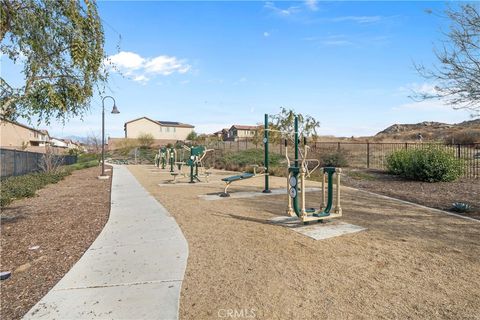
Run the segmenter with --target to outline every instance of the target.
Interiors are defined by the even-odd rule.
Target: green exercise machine
[[[190,179],[189,183],[203,182],[200,178],[205,178],[206,183],[211,173],[206,170],[203,161],[208,153],[214,151],[213,149],[208,149],[203,146],[189,146],[191,147],[184,146],[184,149],[189,151],[190,157],[184,162],[173,162],[178,166],[178,171],[173,171],[173,165],[171,165],[171,172],[170,172],[173,177],[172,183],[176,183],[179,176],[185,177],[189,177]],[[189,166],[189,172],[188,174],[183,171],[184,166]]]
[[[264,161],[263,172],[257,174],[258,165],[252,165],[254,173],[245,172],[238,175],[231,176],[221,179],[226,184],[223,192],[218,195],[221,197],[229,197],[228,189],[232,183],[256,177],[264,177],[264,188],[263,193],[271,193],[269,186],[269,131],[270,131],[269,127],[268,114],[265,114],[264,119],[264,136],[263,140],[264,148]]]
[[[342,216],[342,211],[340,203],[340,182],[341,168],[329,167],[319,168],[322,172],[322,188],[321,192],[322,196],[321,205],[320,209],[310,208],[306,208],[305,193],[306,188],[305,184],[306,178],[308,178],[313,171],[319,167],[319,163],[311,170],[309,170],[309,161],[319,161],[315,159],[307,159],[308,146],[306,137],[303,140],[304,150],[302,159],[299,158],[300,154],[300,145],[298,125],[298,116],[295,116],[294,123],[294,158],[292,163],[288,157],[287,142],[285,139],[285,150],[288,166],[288,177],[287,181],[288,199],[288,204],[287,213],[291,216],[297,216],[302,222],[307,223],[311,221],[318,221]],[[335,206],[333,209],[334,197],[334,179],[336,182],[336,195]]]
[[[158,150],[160,151],[156,154],[155,155],[155,166],[160,168],[165,169],[167,161],[167,149],[166,147],[162,147]]]

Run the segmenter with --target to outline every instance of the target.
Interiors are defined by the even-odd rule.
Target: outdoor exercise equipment
[[[184,149],[189,151],[190,157],[184,162],[174,162],[178,165],[179,172],[170,171],[173,178],[174,178],[172,182],[175,183],[178,177],[178,176],[189,177],[190,179],[189,183],[202,182],[200,178],[205,178],[207,183],[210,172],[206,171],[203,161],[206,156],[209,152],[214,151],[213,149],[207,149],[203,146],[192,146],[190,147],[184,146]],[[189,174],[184,173],[182,169],[183,169],[186,164],[190,170]]]
[[[162,169],[165,169],[167,161],[167,148],[165,147],[161,147],[159,150],[159,163],[158,167],[161,164]]]
[[[174,171],[174,165],[176,161],[177,157],[177,152],[175,148],[173,147],[169,147],[171,148],[167,148],[167,156],[166,156],[168,160],[170,167],[170,172],[173,173]]]
[[[166,164],[167,160],[167,149],[166,147],[160,147],[157,154],[155,154],[154,162],[155,160],[155,166],[158,167],[162,166],[162,169],[165,169]]]
[[[244,180],[256,177],[265,177],[264,184],[264,188],[263,193],[271,193],[271,190],[269,188],[269,131],[270,131],[269,127],[268,114],[265,114],[264,119],[264,136],[263,140],[264,146],[264,171],[261,173],[256,173],[256,168],[260,167],[257,165],[252,165],[254,169],[254,173],[245,172],[238,175],[230,176],[222,179],[226,184],[224,192],[219,194],[220,197],[229,197],[228,189],[233,182]]]
[[[285,140],[285,150],[288,166],[288,177],[287,181],[288,199],[288,206],[287,213],[291,216],[297,216],[302,222],[307,223],[311,221],[317,221],[325,219],[334,218],[342,216],[342,210],[340,204],[340,181],[341,169],[333,167],[325,167],[320,169],[322,172],[322,197],[320,209],[310,208],[306,208],[305,193],[305,180],[319,167],[319,163],[310,171],[308,167],[310,161],[319,161],[315,159],[307,159],[308,147],[306,138],[303,138],[304,152],[301,160],[299,157],[300,152],[299,143],[298,116],[295,116],[294,123],[294,158],[293,165],[288,156],[287,140]],[[332,212],[334,194],[333,189],[334,174],[336,177],[336,201],[334,210]],[[325,191],[327,194],[327,200],[325,204]],[[327,190],[324,189],[327,180]]]

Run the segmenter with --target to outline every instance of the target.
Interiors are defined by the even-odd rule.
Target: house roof
[[[1,121],[3,121],[19,126],[27,129],[30,130],[37,132],[41,134],[49,136],[49,134],[47,130],[41,130],[32,128],[17,122],[8,120],[3,118],[0,118]]]
[[[145,119],[155,123],[161,126],[178,127],[190,128],[194,128],[194,126],[192,125],[179,122],[169,121],[158,120],[158,121],[150,119],[151,118],[145,117],[141,117],[129,121],[125,123],[125,127],[128,123],[130,123],[143,119]]]
[[[258,126],[244,125],[231,125],[233,126],[229,129],[235,128],[233,129],[242,130],[258,130]]]
[[[214,134],[222,134],[228,131],[228,129],[226,128],[224,128],[218,131],[213,133]]]

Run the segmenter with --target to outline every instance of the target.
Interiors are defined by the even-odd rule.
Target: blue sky
[[[441,38],[440,31],[448,29],[448,20],[435,14],[427,14],[426,8],[441,12],[446,4],[436,2],[319,2],[311,0],[292,2],[158,2],[129,2],[111,1],[98,3],[106,35],[106,51],[123,76],[112,71],[109,87],[122,114],[116,115],[108,114],[106,132],[113,137],[123,137],[123,122],[144,116],[159,120],[179,121],[195,125],[197,132],[210,133],[233,124],[254,124],[262,122],[264,113],[278,113],[280,105],[313,116],[321,122],[320,135],[355,136],[371,135],[394,123],[411,123],[426,121],[458,122],[469,119],[468,112],[454,110],[438,101],[416,102],[408,98],[412,89],[432,90],[433,84],[419,77],[413,67],[413,61],[428,64],[434,63],[433,47]],[[72,119],[65,126],[54,123],[48,128],[52,135],[60,136],[75,135],[83,136],[101,131],[101,103],[99,97],[94,97],[90,111],[83,120]],[[2,75],[7,75],[16,68],[2,58]],[[111,101],[106,101],[107,109],[111,109]]]

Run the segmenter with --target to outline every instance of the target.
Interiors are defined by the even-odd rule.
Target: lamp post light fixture
[[[114,114],[118,114],[120,113],[116,105],[116,103],[115,99],[111,96],[105,96],[102,100],[102,172],[100,177],[98,178],[102,178],[104,179],[108,177],[109,176],[105,176],[105,170],[104,166],[105,158],[105,108],[104,103],[106,98],[109,98],[113,100],[113,107],[111,113]]]

